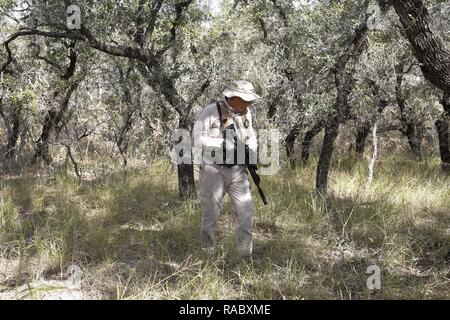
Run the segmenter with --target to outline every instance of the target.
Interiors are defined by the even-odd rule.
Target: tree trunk
[[[13,122],[11,127],[11,131],[8,135],[7,139],[8,139],[5,156],[6,159],[11,159],[15,156],[16,152],[17,143],[20,133],[21,128],[20,115],[15,113],[13,115]]]
[[[332,119],[326,126],[325,130],[325,134],[318,163],[316,181],[316,189],[319,194],[324,197],[327,195],[328,178],[329,172],[331,165],[331,161],[334,148],[334,143],[339,133],[340,122],[339,118],[336,114]]]
[[[442,166],[444,170],[449,170],[450,168],[450,160],[449,137],[449,130],[448,119],[440,119],[436,121],[436,126],[438,134],[439,141],[440,159],[441,157]]]
[[[44,161],[48,166],[52,162],[51,155],[50,157],[48,143],[49,145],[50,133],[54,126],[53,120],[55,117],[56,111],[52,110],[48,112],[48,113],[45,119],[40,138],[36,144],[36,147],[32,159],[32,164],[34,164],[40,159],[44,160]]]
[[[407,124],[406,136],[407,136],[410,147],[413,154],[416,159],[421,159],[423,154],[422,147],[423,134],[423,130],[416,125],[411,123]]]
[[[185,198],[195,196],[195,185],[194,168],[193,164],[181,164],[177,166],[178,168],[178,177],[179,193],[180,197]]]
[[[450,50],[448,50],[442,40],[436,32],[430,15],[422,0],[393,0],[391,2],[397,13],[404,28],[403,30],[412,46],[415,55],[420,64],[423,73],[426,79],[439,88],[450,95]]]
[[[192,151],[190,146],[186,145],[186,149],[183,149],[183,153],[187,148],[191,154],[189,158],[192,160],[188,163],[182,163],[177,165],[178,182],[179,192],[179,196],[184,199],[196,196],[194,168]],[[188,128],[190,127],[187,119],[180,119],[179,125],[180,129],[189,130]],[[181,154],[179,156],[183,157],[186,155]]]
[[[280,97],[278,95],[274,97],[271,102],[268,109],[268,113],[267,116],[270,122],[273,123],[275,120],[275,118]]]
[[[362,158],[363,155],[365,150],[365,146],[366,140],[371,130],[372,125],[370,122],[366,121],[361,125],[357,127],[357,132],[355,142],[355,150],[358,156]]]
[[[61,97],[59,92],[55,90],[54,99],[60,98],[61,100],[57,108],[52,108],[47,114],[45,118],[40,138],[39,139],[36,144],[36,148],[32,157],[31,164],[35,164],[41,158],[48,166],[52,161],[49,151],[49,143],[54,130],[56,137],[68,119],[64,119],[69,105],[72,94],[77,89],[81,82],[81,78],[76,80],[71,83],[70,80],[75,74],[78,57],[77,53],[75,49],[76,45],[76,41],[72,40],[69,46],[69,58],[70,62],[68,66],[65,70],[64,74],[60,75],[61,79],[65,81],[65,91]]]
[[[195,181],[194,169],[193,160],[187,164],[183,163],[178,165],[178,176],[179,194],[181,198],[187,198],[195,196],[196,192]],[[179,123],[180,129],[191,131],[192,124],[190,122],[188,116],[181,118]],[[190,158],[192,159],[192,153]],[[189,151],[192,152],[192,150]]]
[[[173,82],[174,80],[166,76],[162,70],[155,68],[153,75],[147,71],[143,66],[139,66],[139,70],[146,79],[149,85],[162,93],[168,103],[173,107],[180,117],[179,124],[179,129],[182,129],[190,131],[192,126],[189,119],[189,114],[191,110],[187,104],[178,93]],[[177,165],[178,182],[180,198],[189,198],[195,195],[195,186],[194,165],[192,164],[181,164]]]
[[[121,65],[119,63],[117,67],[123,92],[123,97],[122,99],[126,106],[126,110],[122,114],[122,125],[118,133],[114,132],[115,142],[122,159],[122,164],[126,174],[128,162],[129,134],[133,127],[135,120],[134,114],[141,109],[140,102],[142,89],[141,84],[137,81],[130,81],[131,75],[134,70],[134,65],[130,63],[125,73]],[[136,89],[133,93],[131,88]]]
[[[436,121],[435,123],[438,135],[440,155],[443,169],[446,170],[450,170],[450,156],[449,133],[450,108],[450,95],[444,95],[442,102],[444,108],[444,112],[442,114],[441,118]]]
[[[292,129],[290,131],[285,141],[285,145],[287,156],[290,162],[291,167],[294,168],[296,164],[296,162],[294,158],[294,152],[295,142],[300,132],[300,125],[299,121],[297,122],[296,122]]]
[[[302,143],[301,158],[302,164],[305,164],[304,165],[308,163],[310,154],[310,150],[313,138],[318,134],[320,133],[324,126],[322,121],[318,123],[306,133],[304,139]]]
[[[337,59],[332,69],[334,76],[335,84],[337,92],[336,102],[333,109],[333,113],[329,116],[326,122],[326,127],[325,134],[319,159],[317,168],[316,181],[316,191],[323,197],[327,197],[328,176],[330,169],[332,156],[334,148],[334,143],[339,133],[340,124],[348,120],[351,115],[351,109],[348,102],[348,98],[353,86],[354,82],[352,78],[353,71],[347,71],[347,64],[351,59],[355,59],[360,56],[364,49],[363,45],[370,31],[368,24],[370,17],[366,15],[365,20],[356,27],[353,35],[347,47]]]
[[[350,107],[348,101],[348,99],[353,81],[352,82],[351,74],[344,69],[339,69],[335,74],[336,87],[338,92],[337,94],[336,103],[334,107],[334,114],[330,115],[326,124],[325,130],[325,134],[320,155],[318,162],[316,177],[316,191],[323,197],[327,197],[328,177],[331,166],[332,155],[334,150],[334,143],[338,136],[341,123],[345,122],[350,114]]]
[[[10,112],[6,112],[3,107],[2,97],[0,97],[0,115],[4,122],[6,130],[7,141],[6,150],[3,156],[5,159],[9,159],[13,158],[16,153],[16,147],[18,139],[20,134],[21,128],[21,114],[20,109],[15,109]]]
[[[53,109],[48,112],[45,118],[40,137],[36,144],[36,147],[32,159],[31,163],[34,164],[40,159],[44,160],[47,165],[51,163],[52,159],[49,152],[49,145],[52,133],[57,127],[62,127],[62,122],[67,120],[63,120],[69,105],[70,99],[74,91],[79,87],[80,81],[76,81],[71,84],[62,100],[60,104],[59,109]],[[58,93],[54,94],[57,95]]]
[[[157,88],[164,96],[166,100],[175,110],[179,116],[179,128],[186,130],[191,131],[193,124],[190,118],[190,114],[193,105],[196,101],[209,85],[209,79],[205,82],[199,90],[189,102],[185,101],[175,88],[175,79],[167,76],[161,68],[153,68],[153,74],[146,73],[145,69],[140,68],[140,70],[145,75],[150,85]],[[188,198],[195,195],[195,189],[194,166],[192,160],[190,164],[182,164],[178,165],[178,172],[179,192],[181,198]]]

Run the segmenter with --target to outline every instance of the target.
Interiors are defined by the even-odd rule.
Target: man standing
[[[201,237],[202,247],[206,249],[213,248],[215,243],[215,228],[222,209],[224,196],[227,192],[233,203],[237,217],[237,241],[239,254],[246,260],[251,260],[252,246],[253,206],[249,182],[246,172],[247,164],[256,167],[257,139],[253,128],[252,115],[248,108],[252,102],[259,99],[251,82],[240,80],[230,84],[223,93],[223,98],[215,103],[208,106],[201,112],[194,126],[193,134],[195,146],[201,150],[202,159],[201,174],[201,196],[203,211],[201,230]],[[245,157],[245,149],[245,145],[250,152],[250,158]]]

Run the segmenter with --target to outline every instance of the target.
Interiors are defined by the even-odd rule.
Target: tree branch
[[[176,17],[172,24],[172,27],[170,32],[171,36],[167,45],[160,50],[155,54],[156,57],[160,57],[168,50],[172,47],[174,46],[176,39],[176,33],[179,26],[180,25],[184,10],[194,1],[192,0],[186,0],[186,1],[179,3],[175,4]]]
[[[115,56],[124,57],[139,60],[148,63],[153,62],[153,56],[148,49],[129,46],[117,45],[113,45],[97,40],[88,29],[83,26],[80,32],[55,32],[43,31],[35,29],[25,30],[20,30],[9,37],[3,44],[7,52],[7,58],[0,68],[0,74],[6,71],[9,65],[14,61],[12,52],[9,46],[11,43],[20,37],[36,35],[56,39],[66,39],[82,41],[86,43],[91,47],[102,52]]]
[[[76,43],[77,42],[73,41],[72,42],[69,47],[70,52],[69,55],[70,62],[65,74],[60,77],[64,80],[67,80],[71,78],[74,74],[76,69],[76,65],[78,56],[75,50],[74,51]]]
[[[147,47],[152,37],[155,27],[157,16],[161,8],[164,1],[165,0],[155,0],[152,7],[148,24],[145,33],[143,40],[143,47]]]

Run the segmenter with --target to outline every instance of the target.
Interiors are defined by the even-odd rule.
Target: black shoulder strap
[[[219,115],[220,123],[220,127],[221,131],[224,131],[224,124],[222,114],[221,106],[219,101],[216,102],[217,110]]]

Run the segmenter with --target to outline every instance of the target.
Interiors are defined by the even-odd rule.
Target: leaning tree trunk
[[[170,103],[177,112],[180,118],[179,121],[179,129],[184,130],[191,131],[192,123],[190,120],[190,115],[191,107],[178,93],[175,87],[174,81],[172,78],[168,78],[162,71],[158,70],[156,74],[159,79],[159,87],[167,101]],[[182,163],[177,165],[178,177],[179,194],[181,198],[190,198],[196,195],[194,168],[193,161],[189,163]],[[190,148],[188,152],[193,152]],[[192,159],[192,153],[190,158]]]
[[[73,93],[78,87],[82,80],[81,78],[71,82],[70,79],[75,75],[78,58],[78,55],[75,49],[76,45],[76,41],[72,40],[69,46],[69,65],[64,69],[64,73],[59,76],[65,83],[65,91],[62,96],[60,92],[56,90],[53,98],[59,100],[59,105],[54,108],[52,107],[45,117],[40,137],[36,144],[35,150],[31,160],[31,164],[35,164],[41,158],[46,164],[50,164],[52,161],[49,151],[49,145],[52,135],[55,130],[56,136],[68,119],[64,119]]]
[[[128,132],[132,129],[133,123],[133,117],[135,110],[130,106],[122,116],[123,123],[118,135],[116,133],[115,137],[116,145],[122,158],[122,165],[126,172],[128,164],[128,155],[129,141]]]
[[[300,121],[297,121],[292,128],[288,134],[285,141],[285,145],[287,157],[289,159],[291,167],[294,168],[296,164],[296,162],[294,158],[294,154],[295,142],[300,132]]]
[[[192,106],[199,97],[209,85],[209,79],[204,83],[199,92],[195,94],[191,101],[186,102],[178,92],[175,87],[175,78],[168,76],[162,68],[149,64],[145,65],[143,64],[138,66],[138,69],[145,78],[150,86],[161,92],[166,100],[175,110],[179,116],[179,129],[191,131],[192,125],[191,121],[189,119]],[[181,198],[189,198],[196,195],[194,168],[193,161],[187,164],[183,163],[177,165],[178,182],[179,190],[179,194]],[[148,71],[152,69],[152,73]]]
[[[71,97],[74,91],[79,87],[80,81],[74,81],[69,87],[62,101],[61,101],[58,109],[51,109],[47,114],[45,118],[40,137],[36,144],[36,147],[32,159],[31,163],[34,164],[40,159],[44,160],[45,164],[50,164],[52,161],[49,151],[49,145],[51,137],[53,132],[57,127],[61,127],[63,122],[66,121],[64,118],[68,109]],[[59,95],[55,92],[55,96]]]
[[[328,118],[328,120],[325,125],[325,133],[317,167],[316,180],[316,191],[323,197],[327,197],[328,181],[328,177],[331,166],[331,162],[334,149],[334,144],[339,134],[340,125],[348,119],[350,115],[350,108],[348,100],[352,87],[353,81],[350,73],[345,70],[345,65],[347,64],[348,60],[344,65],[336,64],[335,71],[335,82],[337,90],[337,97],[333,112]]]
[[[32,164],[34,164],[40,159],[44,160],[47,165],[51,163],[52,161],[49,151],[49,144],[50,136],[51,132],[54,127],[54,120],[52,120],[56,117],[57,111],[55,110],[50,110],[45,118],[44,123],[40,137],[36,144],[36,147],[32,159]]]
[[[340,124],[340,120],[338,114],[332,118],[330,122],[326,124],[325,130],[325,134],[322,146],[317,169],[316,182],[316,190],[320,195],[325,197],[327,194],[328,178],[334,146],[335,141],[338,137]]]
[[[322,121],[318,123],[305,134],[302,144],[301,156],[301,160],[304,165],[308,163],[310,154],[310,150],[312,143],[313,138],[324,128],[324,125]]]
[[[344,122],[350,117],[351,111],[348,100],[353,84],[352,77],[352,72],[346,70],[348,62],[352,59],[358,58],[364,49],[363,44],[367,37],[370,31],[368,21],[370,17],[366,16],[365,20],[356,28],[353,37],[345,50],[337,59],[335,64],[332,69],[334,76],[335,84],[337,91],[336,103],[333,108],[333,111],[326,122],[326,128],[322,148],[318,162],[316,177],[316,191],[323,197],[327,197],[328,178],[334,146],[334,143],[338,136],[339,132],[340,124]]]
[[[182,163],[177,165],[178,172],[178,176],[179,194],[181,198],[186,198],[195,196],[196,192],[195,182],[194,165],[192,160],[190,163]],[[180,119],[180,129],[189,130],[192,126],[188,119]],[[190,148],[189,147],[189,152],[192,152]],[[192,159],[192,153],[190,158]]]
[[[419,62],[423,73],[426,79],[439,88],[450,95],[450,52],[438,34],[433,26],[432,19],[427,9],[422,0],[392,0],[391,2],[397,13],[404,28],[405,33],[412,46],[415,56]]]
[[[450,108],[450,95],[444,95],[442,102],[444,108],[444,112],[442,114],[441,118],[436,121],[436,127],[438,135],[440,155],[443,169],[446,170],[450,170],[450,156],[449,133]]]

